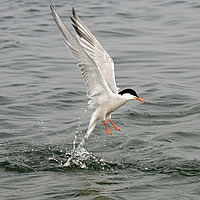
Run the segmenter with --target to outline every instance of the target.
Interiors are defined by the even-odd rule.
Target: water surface
[[[200,128],[199,124],[200,118],[200,81],[199,77],[200,73],[200,3],[196,1],[176,1],[172,0],[162,1],[133,1],[129,0],[121,1],[91,1],[87,0],[79,1],[53,1],[56,8],[68,26],[72,26],[69,17],[71,13],[71,8],[75,7],[80,16],[96,36],[115,61],[116,78],[118,86],[122,89],[128,87],[135,89],[144,100],[145,104],[134,101],[128,103],[113,114],[113,120],[122,131],[118,132],[110,127],[111,135],[107,136],[102,122],[99,122],[94,132],[87,142],[81,154],[73,157],[69,166],[63,167],[67,160],[71,158],[75,136],[78,143],[86,132],[90,116],[92,111],[85,112],[87,105],[86,91],[79,71],[74,60],[67,50],[52,18],[49,8],[49,1],[38,1],[2,0],[0,10],[1,45],[0,50],[0,140],[0,195],[2,200],[21,199],[91,199],[95,200],[128,199],[144,200],[149,199],[159,200],[184,199],[199,199],[200,191]]]

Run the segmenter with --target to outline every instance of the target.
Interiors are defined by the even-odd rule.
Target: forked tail
[[[94,116],[93,118],[93,114],[92,116],[86,133],[83,139],[79,145],[78,148],[83,146],[85,143],[85,142],[91,134],[93,131],[96,125],[97,121],[97,120]]]

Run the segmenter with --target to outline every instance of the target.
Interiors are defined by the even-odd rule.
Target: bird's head
[[[132,89],[125,89],[121,91],[118,93],[118,94],[124,97],[127,101],[130,100],[136,99],[144,103],[144,99],[143,101],[137,94],[136,91],[135,91]]]

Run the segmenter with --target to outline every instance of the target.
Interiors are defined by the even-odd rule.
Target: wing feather
[[[78,41],[69,30],[65,25],[57,13],[53,5],[51,3],[50,7],[52,14],[53,17],[56,23],[64,38],[64,40],[69,49],[74,57],[78,60],[78,64],[77,64],[81,72],[86,86],[87,94],[90,99],[89,102],[89,106],[94,108],[98,106],[100,102],[99,103],[99,98],[103,96],[110,95],[112,94],[112,92],[108,86],[101,72],[96,64],[80,44]]]
[[[74,7],[72,10],[73,18],[71,17],[72,23],[73,21],[73,26],[77,34],[77,38],[81,45],[88,54],[93,60],[95,62],[113,93],[118,93],[119,88],[117,88],[115,79],[114,64],[113,60],[100,44],[95,37],[87,27],[81,20],[77,14],[76,13]]]

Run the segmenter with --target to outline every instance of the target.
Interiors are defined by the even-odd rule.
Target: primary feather
[[[113,60],[100,44],[95,37],[87,27],[78,16],[76,13],[74,7],[72,10],[73,15],[73,19],[71,16],[71,19],[73,23],[73,27],[74,27],[77,34],[77,38],[80,44],[96,64],[101,72],[107,83],[113,93],[118,93],[118,89],[116,85],[114,68],[114,64]]]
[[[89,101],[89,106],[93,108],[95,108],[100,104],[100,100],[99,97],[105,96],[109,96],[112,92],[100,70],[97,64],[93,59],[93,58],[90,54],[73,35],[68,29],[57,13],[52,4],[50,7],[52,14],[53,17],[56,23],[64,38],[65,42],[69,48],[73,56],[78,60],[78,64],[77,64],[81,72],[86,86],[87,94],[90,100]]]

